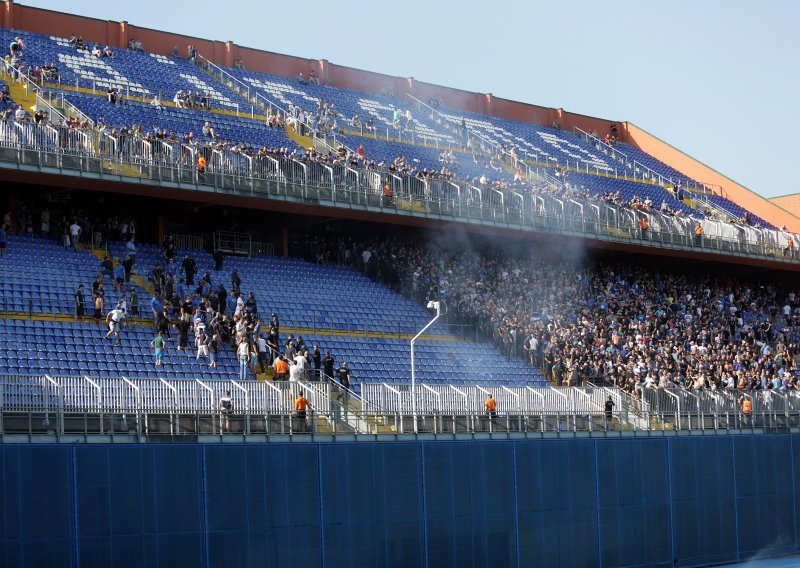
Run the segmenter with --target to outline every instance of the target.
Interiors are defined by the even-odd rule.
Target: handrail
[[[136,168],[139,179],[181,181],[189,186],[205,187],[226,184],[241,191],[257,192],[265,197],[279,196],[332,200],[334,206],[357,204],[360,208],[367,204],[386,214],[402,214],[414,207],[468,222],[495,222],[540,231],[564,233],[621,242],[645,242],[649,246],[695,250],[751,257],[756,256],[796,264],[800,259],[786,251],[789,234],[770,228],[762,229],[735,223],[677,215],[666,215],[655,209],[647,210],[653,221],[653,227],[644,240],[639,230],[634,210],[622,204],[609,204],[597,198],[570,197],[585,208],[594,205],[604,215],[599,219],[567,210],[562,199],[537,186],[521,190],[522,202],[512,198],[513,186],[497,193],[471,186],[469,182],[456,179],[428,186],[437,188],[432,196],[420,193],[426,182],[395,172],[362,168],[351,168],[388,179],[400,198],[400,203],[388,203],[379,199],[380,190],[373,175],[351,176],[331,190],[326,181],[308,178],[314,174],[308,164],[315,163],[275,154],[258,155],[257,165],[271,165],[254,172],[228,166],[240,162],[237,152],[218,169],[212,161],[202,174],[195,169],[196,154],[206,147],[182,144],[169,163],[164,162],[164,155],[158,152],[153,156],[142,155],[140,139],[129,136],[117,138],[103,131],[100,147],[96,146],[92,130],[73,129],[9,120],[0,122],[0,146],[38,153],[39,159],[63,169],[82,171],[84,160],[103,158],[100,171],[119,172],[114,175],[131,175],[119,166],[130,165]],[[17,164],[24,155],[16,152],[4,152],[1,161]],[[411,183],[419,191],[413,195],[413,204],[402,202]],[[703,238],[695,238],[695,227],[699,222],[704,228]],[[83,158],[77,162],[60,159],[65,153]],[[439,188],[445,188],[442,201]],[[227,156],[230,150],[220,150]]]

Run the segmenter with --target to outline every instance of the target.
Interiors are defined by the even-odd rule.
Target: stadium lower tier
[[[112,338],[103,339],[109,329],[103,324],[16,320],[0,320],[0,374],[50,374],[62,376],[127,377],[131,378],[236,379],[239,375],[239,364],[232,347],[226,346],[221,350],[217,368],[210,368],[207,356],[197,359],[195,349],[177,352],[177,338],[168,338],[164,366],[156,367],[154,353],[150,343],[154,336],[149,326],[128,326],[124,331],[119,346]],[[463,341],[419,341],[415,349],[417,378],[428,382],[447,384],[473,384],[478,383],[547,385],[540,373],[519,360],[505,357],[490,345]],[[338,365],[347,362],[351,370],[353,383],[370,382],[406,383],[411,380],[409,340],[338,335],[317,335],[304,338],[309,346],[318,345],[323,354],[330,350]],[[247,378],[256,378],[248,371]]]
[[[779,475],[800,468],[800,434],[564,440],[232,444],[68,445],[0,445],[0,564],[19,567],[194,566],[343,566],[356,567],[463,566],[632,567],[703,566],[798,553],[798,490]]]

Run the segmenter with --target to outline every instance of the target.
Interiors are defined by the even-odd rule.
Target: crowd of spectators
[[[334,262],[352,266],[423,304],[432,299],[444,301],[449,320],[475,326],[509,356],[524,357],[555,385],[577,385],[588,381],[617,385],[637,397],[647,388],[800,390],[796,376],[800,354],[800,295],[790,286],[710,274],[651,269],[633,264],[590,263],[540,260],[496,247],[480,253],[467,247],[451,248],[386,239],[362,243],[344,238],[333,241],[314,240],[308,244],[308,260],[321,263]]]
[[[130,282],[136,266],[135,222],[110,219],[99,224],[116,239],[122,239],[127,243],[124,260],[115,261],[106,255],[92,284],[89,298],[95,320],[99,323],[104,320],[108,328],[105,339],[112,339],[120,346],[131,317],[152,319],[154,338],[151,345],[155,351],[155,364],[160,367],[170,363],[164,352],[173,344],[176,351],[194,355],[196,362],[216,368],[222,355],[239,361],[239,379],[246,380],[272,369],[276,380],[320,379],[323,373],[349,389],[350,371],[347,361],[338,366],[330,352],[323,353],[318,345],[310,345],[300,336],[281,337],[279,318],[274,312],[267,318],[259,312],[258,302],[253,292],[242,292],[242,277],[234,270],[231,274],[229,286],[218,278],[225,256],[218,251],[214,254],[215,270],[200,274],[195,260],[189,255],[176,259],[177,248],[172,237],[168,235],[162,246],[163,261],[152,268],[149,274],[140,274],[154,290],[145,307],[140,307],[138,288]],[[70,241],[70,246],[78,246],[86,225],[89,232],[93,225],[78,212],[73,219],[75,239]],[[74,293],[76,317],[89,316],[86,292],[81,284]],[[118,302],[106,313],[106,282],[116,287],[120,294]]]

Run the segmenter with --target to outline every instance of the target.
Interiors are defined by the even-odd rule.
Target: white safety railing
[[[577,196],[562,198],[534,185],[502,189],[479,186],[456,180],[428,179],[391,172],[342,166],[330,166],[274,154],[260,153],[252,156],[197,144],[166,144],[127,134],[123,135],[9,120],[0,122],[0,147],[13,151],[0,153],[0,162],[19,165],[41,164],[66,170],[142,178],[199,187],[211,187],[269,198],[291,198],[324,203],[337,207],[373,207],[376,212],[395,214],[422,212],[461,222],[491,223],[542,232],[552,232],[619,242],[631,242],[666,248],[679,248],[719,254],[766,258],[788,263],[798,262],[793,250],[788,250],[788,238],[800,243],[800,235],[717,220],[667,215],[653,209],[644,211]],[[647,217],[650,227],[646,232],[640,230],[640,220]],[[197,165],[201,154],[208,161],[201,171]],[[382,185],[389,185],[392,195],[388,199],[383,193]]]

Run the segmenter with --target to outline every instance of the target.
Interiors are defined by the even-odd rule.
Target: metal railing
[[[213,231],[213,247],[215,251],[218,250],[229,254],[250,256],[253,252],[252,241],[252,236],[248,233],[243,233],[227,231]]]
[[[178,234],[171,234],[176,248],[184,249],[201,250],[204,248],[204,239],[202,235]]]
[[[620,433],[629,432],[787,432],[800,427],[800,392],[645,389],[637,399],[613,388],[591,387],[549,388],[488,386],[421,385],[418,413],[411,412],[407,385],[362,386],[362,398],[328,378],[317,382],[211,381],[86,377],[1,375],[0,380],[0,436],[48,434],[58,436],[99,434],[109,436],[192,436],[233,434],[263,436],[290,434],[472,434],[480,432],[573,435],[579,432]],[[307,417],[300,417],[294,410],[294,401],[303,392],[309,403]],[[498,404],[495,412],[485,412],[482,403],[491,392]],[[226,411],[219,400],[229,392],[233,407]],[[609,397],[615,403],[609,411],[604,406]]]
[[[616,242],[636,243],[664,248],[700,251],[719,254],[766,258],[783,262],[799,262],[786,250],[789,233],[716,221],[664,215],[656,211],[636,210],[599,201],[551,195],[547,187],[534,184],[506,189],[479,187],[461,181],[423,178],[376,170],[324,165],[271,154],[246,155],[232,150],[217,150],[209,146],[172,143],[157,144],[135,136],[98,135],[96,131],[4,120],[0,125],[0,162],[16,167],[35,168],[53,173],[67,172],[124,180],[208,191],[349,208],[370,209],[376,212],[482,224],[491,223],[504,227],[538,232],[557,233]],[[206,156],[207,165],[201,172],[196,166],[198,155]],[[649,227],[646,233],[640,230],[641,218],[648,218]],[[381,184],[388,184],[393,192],[390,198],[385,195]],[[695,233],[698,222],[703,228],[702,236]]]

